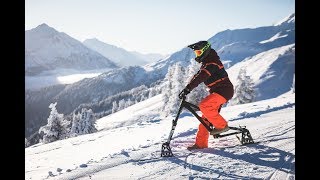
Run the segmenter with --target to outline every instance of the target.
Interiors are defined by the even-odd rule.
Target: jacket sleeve
[[[195,74],[191,80],[186,87],[187,87],[189,91],[191,91],[195,88],[201,83],[205,81],[210,75],[210,73],[205,69],[203,68],[199,70],[197,74]]]

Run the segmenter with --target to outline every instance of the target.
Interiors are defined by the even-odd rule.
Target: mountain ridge
[[[143,65],[147,63],[145,60],[129,52],[122,48],[112,45],[105,43],[101,41],[96,38],[91,38],[93,39],[87,39],[83,41],[83,44],[89,48],[93,49],[101,54],[105,57],[116,63],[117,65],[121,67],[128,66]]]
[[[25,31],[25,71],[26,75],[37,75],[45,71],[54,70],[61,68],[64,69],[90,70],[95,69],[108,68],[112,69],[118,67],[111,61],[100,54],[86,47],[79,41],[62,32],[59,32],[53,28],[44,23],[35,28]]]

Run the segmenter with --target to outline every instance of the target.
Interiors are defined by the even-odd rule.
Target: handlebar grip
[[[183,91],[179,93],[179,98],[181,99],[185,99],[186,97],[186,96]]]

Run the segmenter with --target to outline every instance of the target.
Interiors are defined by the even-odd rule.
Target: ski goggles
[[[198,57],[202,55],[204,51],[202,49],[200,50],[194,50],[194,52],[197,58]]]
[[[210,43],[207,43],[203,48],[198,50],[194,50],[194,52],[196,56],[197,57],[201,56],[208,48],[209,46],[210,48]]]

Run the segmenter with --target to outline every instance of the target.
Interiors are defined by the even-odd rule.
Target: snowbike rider
[[[187,46],[192,49],[196,55],[195,59],[197,62],[202,64],[200,70],[196,73],[188,84],[183,90],[180,97],[181,98],[189,93],[202,82],[208,87],[210,94],[200,101],[199,107],[202,114],[202,119],[209,124],[209,122],[215,127],[210,133],[212,135],[217,134],[228,131],[229,129],[227,122],[219,113],[222,106],[225,103],[233,97],[234,91],[233,85],[229,79],[226,71],[220,59],[215,50],[211,48],[211,44],[207,41],[200,41],[198,42]],[[188,150],[197,149],[208,148],[208,143],[209,133],[208,131],[203,124],[200,123],[197,133],[196,137],[195,144],[187,148]]]

